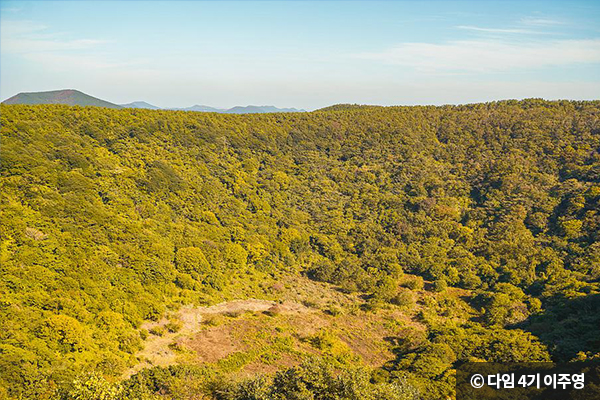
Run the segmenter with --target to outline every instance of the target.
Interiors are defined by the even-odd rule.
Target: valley
[[[211,399],[215,400],[276,399],[336,396],[345,399],[429,400],[455,396],[455,370],[466,362],[558,362],[596,360],[600,355],[597,333],[600,321],[600,102],[527,99],[453,106],[390,107],[338,105],[307,113],[229,114],[51,104],[1,104],[0,235],[0,398],[55,399]]]

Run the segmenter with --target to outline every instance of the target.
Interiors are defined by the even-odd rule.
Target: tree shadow
[[[591,355],[600,354],[600,294],[593,294],[572,299],[567,298],[561,295],[552,298],[546,303],[544,312],[532,316],[515,326],[516,327],[530,332],[536,336],[547,346],[554,361],[563,362],[573,360],[581,352]]]

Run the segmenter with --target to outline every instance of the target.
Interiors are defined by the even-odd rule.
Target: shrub
[[[244,311],[240,310],[237,310],[233,311],[227,311],[223,314],[227,317],[232,318],[236,318],[242,315],[243,315]]]
[[[222,315],[216,314],[210,314],[206,315],[203,315],[202,323],[209,326],[216,326],[220,325],[224,322],[224,318]]]
[[[281,306],[277,304],[272,306],[263,313],[269,316],[275,316],[281,314],[282,310]]]
[[[409,290],[404,289],[400,291],[392,298],[391,303],[404,308],[411,309],[415,307],[416,303],[415,294]]]
[[[335,305],[330,305],[323,311],[326,313],[332,316],[338,316],[342,314],[342,309],[339,307]]]
[[[436,292],[442,292],[446,291],[447,287],[447,283],[446,280],[442,279],[437,279],[439,280],[435,280],[433,284],[433,290]]]
[[[183,325],[181,321],[176,320],[172,320],[165,324],[165,328],[170,332],[173,333],[177,332],[181,329]]]
[[[150,329],[149,332],[150,333],[157,336],[163,336],[165,332],[165,327],[163,326],[157,326]]]
[[[75,380],[69,392],[68,397],[69,399],[78,400],[115,400],[122,399],[122,388],[118,385],[107,382],[103,377],[93,374],[89,376],[80,378]]]
[[[424,281],[422,277],[418,276],[412,278],[404,280],[404,286],[412,290],[422,290],[424,286]]]

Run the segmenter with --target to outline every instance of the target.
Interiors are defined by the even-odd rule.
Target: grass
[[[197,329],[180,331],[177,345],[172,345],[168,348],[177,353],[179,362],[203,365],[207,368],[227,374],[244,376],[248,374],[270,372],[295,365],[305,358],[318,355],[340,366],[351,364],[379,367],[395,357],[393,351],[395,341],[389,338],[401,338],[407,335],[418,336],[426,330],[419,318],[424,312],[432,318],[436,318],[437,304],[449,296],[449,292],[439,293],[428,291],[399,288],[399,293],[409,292],[411,302],[398,301],[399,305],[387,304],[371,311],[360,308],[367,302],[356,295],[342,293],[330,285],[318,283],[295,277],[285,284],[280,283],[273,287],[280,279],[255,284],[255,288],[247,288],[245,293],[252,293],[252,297],[278,301],[266,311],[248,311],[233,307],[233,312],[225,307],[218,313],[202,313],[202,322]],[[228,297],[227,292],[211,298],[210,304],[214,304]],[[287,308],[285,304],[302,304],[310,307]],[[174,313],[166,324],[179,321]],[[467,303],[461,301],[459,308],[470,309]],[[407,281],[413,280],[407,275]]]

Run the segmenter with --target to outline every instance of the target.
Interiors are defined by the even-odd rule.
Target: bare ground
[[[355,295],[344,294],[329,285],[318,283],[302,278],[291,278],[288,282],[274,285],[270,289],[273,295],[282,300],[276,301],[256,299],[233,300],[206,307],[184,306],[169,317],[181,322],[181,329],[176,332],[166,332],[161,336],[149,334],[143,349],[135,355],[140,362],[126,373],[126,378],[146,367],[173,365],[179,363],[214,364],[238,352],[256,352],[258,348],[272,345],[275,339],[284,337],[293,342],[293,351],[278,353],[275,361],[263,362],[260,358],[249,361],[239,372],[240,376],[269,372],[298,363],[303,355],[319,353],[310,344],[308,338],[322,330],[333,330],[342,342],[347,344],[352,353],[360,358],[365,365],[380,366],[394,357],[387,342],[388,338],[398,334],[396,328],[387,325],[385,321],[392,320],[416,330],[423,330],[423,326],[406,313],[396,310],[380,313],[368,313],[358,310],[362,300]],[[170,320],[164,317],[161,321],[144,323],[142,328],[150,330],[167,324]],[[327,312],[331,306],[343,308],[344,313],[334,316]]]
[[[235,300],[218,304],[208,307],[183,306],[171,319],[179,320],[183,326],[176,332],[166,332],[161,336],[150,334],[144,344],[144,348],[135,355],[141,362],[124,375],[130,376],[142,369],[153,366],[166,366],[176,364],[179,358],[177,352],[168,346],[174,343],[183,344],[190,337],[197,337],[196,344],[199,340],[204,345],[191,348],[197,352],[198,361],[213,362],[241,348],[235,345],[225,330],[208,330],[202,331],[204,319],[208,316],[217,314],[236,315],[246,312],[266,312],[272,309],[276,309],[278,314],[304,313],[309,310],[306,306],[292,302],[279,303],[267,300],[251,299]],[[149,331],[157,327],[163,327],[170,321],[166,317],[156,322],[146,322],[140,327]]]

